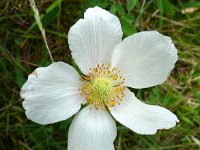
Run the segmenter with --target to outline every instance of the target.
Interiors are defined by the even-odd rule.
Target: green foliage
[[[40,21],[41,20],[44,27],[45,27],[51,23],[51,22],[55,20],[58,15],[60,15],[60,7],[63,0],[57,0],[53,2],[45,11],[45,16],[44,14],[40,17]],[[31,30],[36,30],[34,29],[38,28],[37,24],[38,23],[34,22],[33,23],[29,28],[26,33],[30,31]]]
[[[161,18],[160,16],[159,24],[159,28],[162,29],[163,25],[163,16],[164,14],[168,17],[170,18],[173,17],[174,13],[175,15],[175,6],[168,0],[156,0],[156,2]]]
[[[129,0],[127,6],[128,12],[129,12],[134,9],[134,8],[138,2],[138,0]]]
[[[37,6],[40,12],[43,25],[45,29],[48,43],[55,61],[63,61],[72,64],[78,71],[78,68],[71,57],[70,51],[67,44],[67,34],[69,29],[83,14],[86,9],[97,5],[108,10],[119,17],[125,37],[137,32],[147,30],[157,30],[163,34],[172,38],[178,50],[179,59],[167,82],[159,86],[140,90],[131,89],[139,98],[150,104],[158,104],[168,108],[178,116],[180,122],[175,128],[165,131],[160,131],[155,135],[148,136],[144,135],[139,135],[131,131],[118,123],[118,135],[115,141],[115,146],[116,150],[143,150],[147,149],[158,150],[166,149],[189,150],[194,150],[199,149],[200,131],[199,127],[200,113],[200,43],[199,41],[200,37],[199,29],[200,21],[200,4],[198,0],[181,1],[163,0],[150,0],[146,1],[134,0],[129,0],[125,1],[119,0],[84,0],[86,1],[76,0],[67,1],[59,0],[47,0],[45,1],[38,1]],[[0,150],[32,150],[42,150],[46,149],[63,150],[67,148],[67,133],[73,117],[65,121],[45,126],[39,125],[28,120],[25,115],[19,93],[21,87],[26,80],[28,75],[38,67],[49,65],[51,62],[40,32],[37,27],[30,6],[26,1],[10,0],[7,1],[3,0],[0,5],[1,10],[0,15],[0,77],[0,139]],[[181,10],[192,7],[199,8],[191,13],[182,14]]]

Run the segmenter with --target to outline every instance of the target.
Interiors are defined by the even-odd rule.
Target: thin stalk
[[[31,7],[34,13],[34,17],[39,28],[41,32],[45,45],[48,52],[51,60],[53,64],[54,61],[50,50],[48,45],[46,37],[45,30],[43,27],[42,23],[40,19],[39,12],[37,8],[34,0],[29,0],[30,4]]]

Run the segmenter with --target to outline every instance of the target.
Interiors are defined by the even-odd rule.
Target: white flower
[[[119,122],[139,134],[155,134],[158,129],[168,129],[175,126],[178,121],[177,116],[165,108],[158,106],[145,104],[136,98],[134,94],[127,87],[138,89],[150,87],[163,83],[167,78],[174,65],[178,58],[176,49],[170,38],[162,35],[155,31],[147,31],[137,33],[126,38],[122,42],[122,32],[120,23],[117,17],[98,7],[88,8],[84,15],[84,19],[80,19],[70,30],[68,36],[68,40],[72,55],[76,63],[85,76],[80,76],[73,67],[63,62],[56,62],[46,67],[39,67],[29,76],[27,81],[23,86],[21,90],[21,96],[24,100],[23,105],[27,117],[34,122],[41,124],[48,124],[64,120],[77,113],[80,109],[82,104],[87,104],[74,118],[69,130],[68,137],[68,150],[114,150],[113,142],[116,137],[117,131],[116,125],[111,115]]]

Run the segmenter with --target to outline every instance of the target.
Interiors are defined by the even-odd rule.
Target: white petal
[[[96,67],[98,63],[99,64],[103,64],[110,63],[111,56],[115,46],[122,41],[122,32],[120,23],[118,18],[107,11],[98,7],[93,7],[95,8],[91,8],[87,9],[84,15],[84,19],[79,19],[76,24],[75,24],[71,27],[69,32],[68,34],[68,38],[69,46],[72,52],[72,56],[82,72],[87,75],[89,68]]]
[[[114,150],[114,147],[113,142],[116,137],[117,131],[116,125],[114,121],[110,115],[107,111],[92,109],[90,109],[90,106],[87,106],[78,113],[75,117],[70,127],[68,135],[68,150]]]
[[[121,103],[121,104],[111,108],[111,113],[116,120],[127,127],[139,134],[154,134],[156,133],[158,129],[168,129],[174,127],[176,124],[176,122],[179,122],[177,118],[173,113],[166,109],[162,107],[154,105],[149,105],[144,103],[137,99],[133,93],[127,89],[126,89],[125,93],[125,97]]]
[[[80,108],[83,102],[84,98],[80,96],[79,88],[81,87],[80,77],[73,67],[65,63],[61,62],[57,62],[52,64],[47,67],[40,67],[36,69],[33,73],[29,75],[28,79],[21,89],[21,96],[24,100],[23,102],[23,106],[26,111],[26,116],[31,120],[37,123],[42,124],[48,124],[67,119],[76,113]]]
[[[153,31],[146,31],[144,32],[140,32],[132,35],[123,40],[123,42],[116,47],[113,54],[112,61],[112,66],[117,68],[121,70],[122,74],[125,79],[125,85],[130,87],[137,88],[144,88],[154,86],[163,83],[167,78],[170,72],[174,67],[175,63],[178,58],[177,54],[177,50],[169,37],[164,36],[157,32]]]

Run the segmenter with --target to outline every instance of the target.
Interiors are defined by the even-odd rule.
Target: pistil
[[[88,104],[92,105],[98,110],[99,108],[104,110],[106,109],[110,110],[109,108],[114,106],[118,104],[119,105],[122,100],[124,96],[124,92],[125,88],[123,84],[125,80],[126,79],[119,75],[120,71],[116,68],[111,68],[109,63],[107,66],[103,64],[102,65],[98,65],[94,68],[90,68],[89,76],[83,76],[84,84],[82,88],[80,89],[81,91],[81,95],[86,95],[86,99]]]

